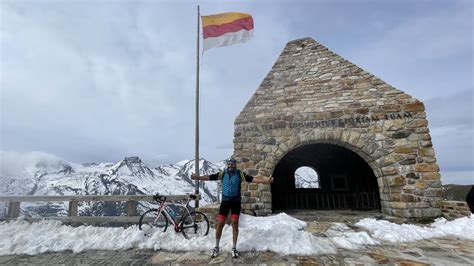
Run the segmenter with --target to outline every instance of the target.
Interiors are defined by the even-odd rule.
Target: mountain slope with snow
[[[320,188],[319,182],[319,178],[317,172],[312,168],[305,166],[298,168],[295,172],[295,184],[296,188]]]
[[[22,156],[30,158],[20,162],[16,161],[15,167],[9,167],[3,163],[15,161],[11,158],[8,158],[8,154],[2,152],[0,158],[3,164],[0,173],[0,195],[123,195],[146,194],[179,195],[190,193],[194,193],[195,189],[194,181],[189,177],[194,171],[194,160],[182,161],[176,164],[162,165],[156,168],[150,168],[138,157],[127,157],[116,163],[94,163],[80,164],[70,163],[57,157],[40,154],[33,156],[29,154]],[[201,206],[215,202],[217,198],[217,182],[200,182]],[[218,172],[222,163],[214,164],[204,159],[200,159],[200,175]],[[87,213],[92,212],[96,215],[102,212],[107,204],[101,203],[96,203],[92,205],[83,204],[80,210]],[[50,214],[65,212],[66,205],[62,203],[52,203],[48,205]],[[33,214],[38,214],[36,203],[26,203],[22,205],[23,211]],[[124,204],[114,203],[117,207],[124,208]]]

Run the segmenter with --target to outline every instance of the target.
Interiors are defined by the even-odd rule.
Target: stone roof
[[[396,112],[419,110],[424,110],[422,103],[400,90],[394,88],[377,77],[365,71],[356,65],[346,60],[311,38],[289,41],[272,68],[236,120],[235,124],[241,124],[249,122],[255,123],[273,121],[281,119],[286,120],[313,120],[338,118],[353,114],[372,115],[383,114],[391,111]]]

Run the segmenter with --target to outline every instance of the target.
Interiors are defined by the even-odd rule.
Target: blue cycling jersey
[[[241,183],[243,178],[247,182],[252,182],[253,177],[244,173],[242,174],[240,170],[236,170],[230,173],[226,168],[223,172],[211,175],[210,176],[210,180],[214,180],[221,179],[222,181],[221,188],[222,186],[222,201],[237,201],[241,199]]]

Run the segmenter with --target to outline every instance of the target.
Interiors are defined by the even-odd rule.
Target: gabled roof
[[[236,120],[236,124],[259,121],[264,122],[277,120],[281,117],[292,116],[295,120],[316,119],[322,114],[340,112],[339,116],[356,113],[367,114],[385,113],[389,111],[398,112],[403,111],[404,105],[417,102],[418,100],[391,86],[375,76],[367,72],[356,65],[346,60],[311,38],[304,38],[289,42],[269,72]]]

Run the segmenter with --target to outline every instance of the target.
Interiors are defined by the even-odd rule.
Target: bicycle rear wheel
[[[184,237],[188,239],[201,236],[205,236],[208,234],[209,230],[209,222],[207,217],[204,213],[197,211],[194,212],[190,214],[192,215],[187,214],[183,217],[182,230]]]
[[[164,212],[162,210],[160,215],[158,218],[158,209],[151,209],[142,214],[139,220],[139,229],[143,231],[144,231],[145,235],[150,236],[155,232],[157,231],[161,232],[165,232],[168,226],[168,220]]]

